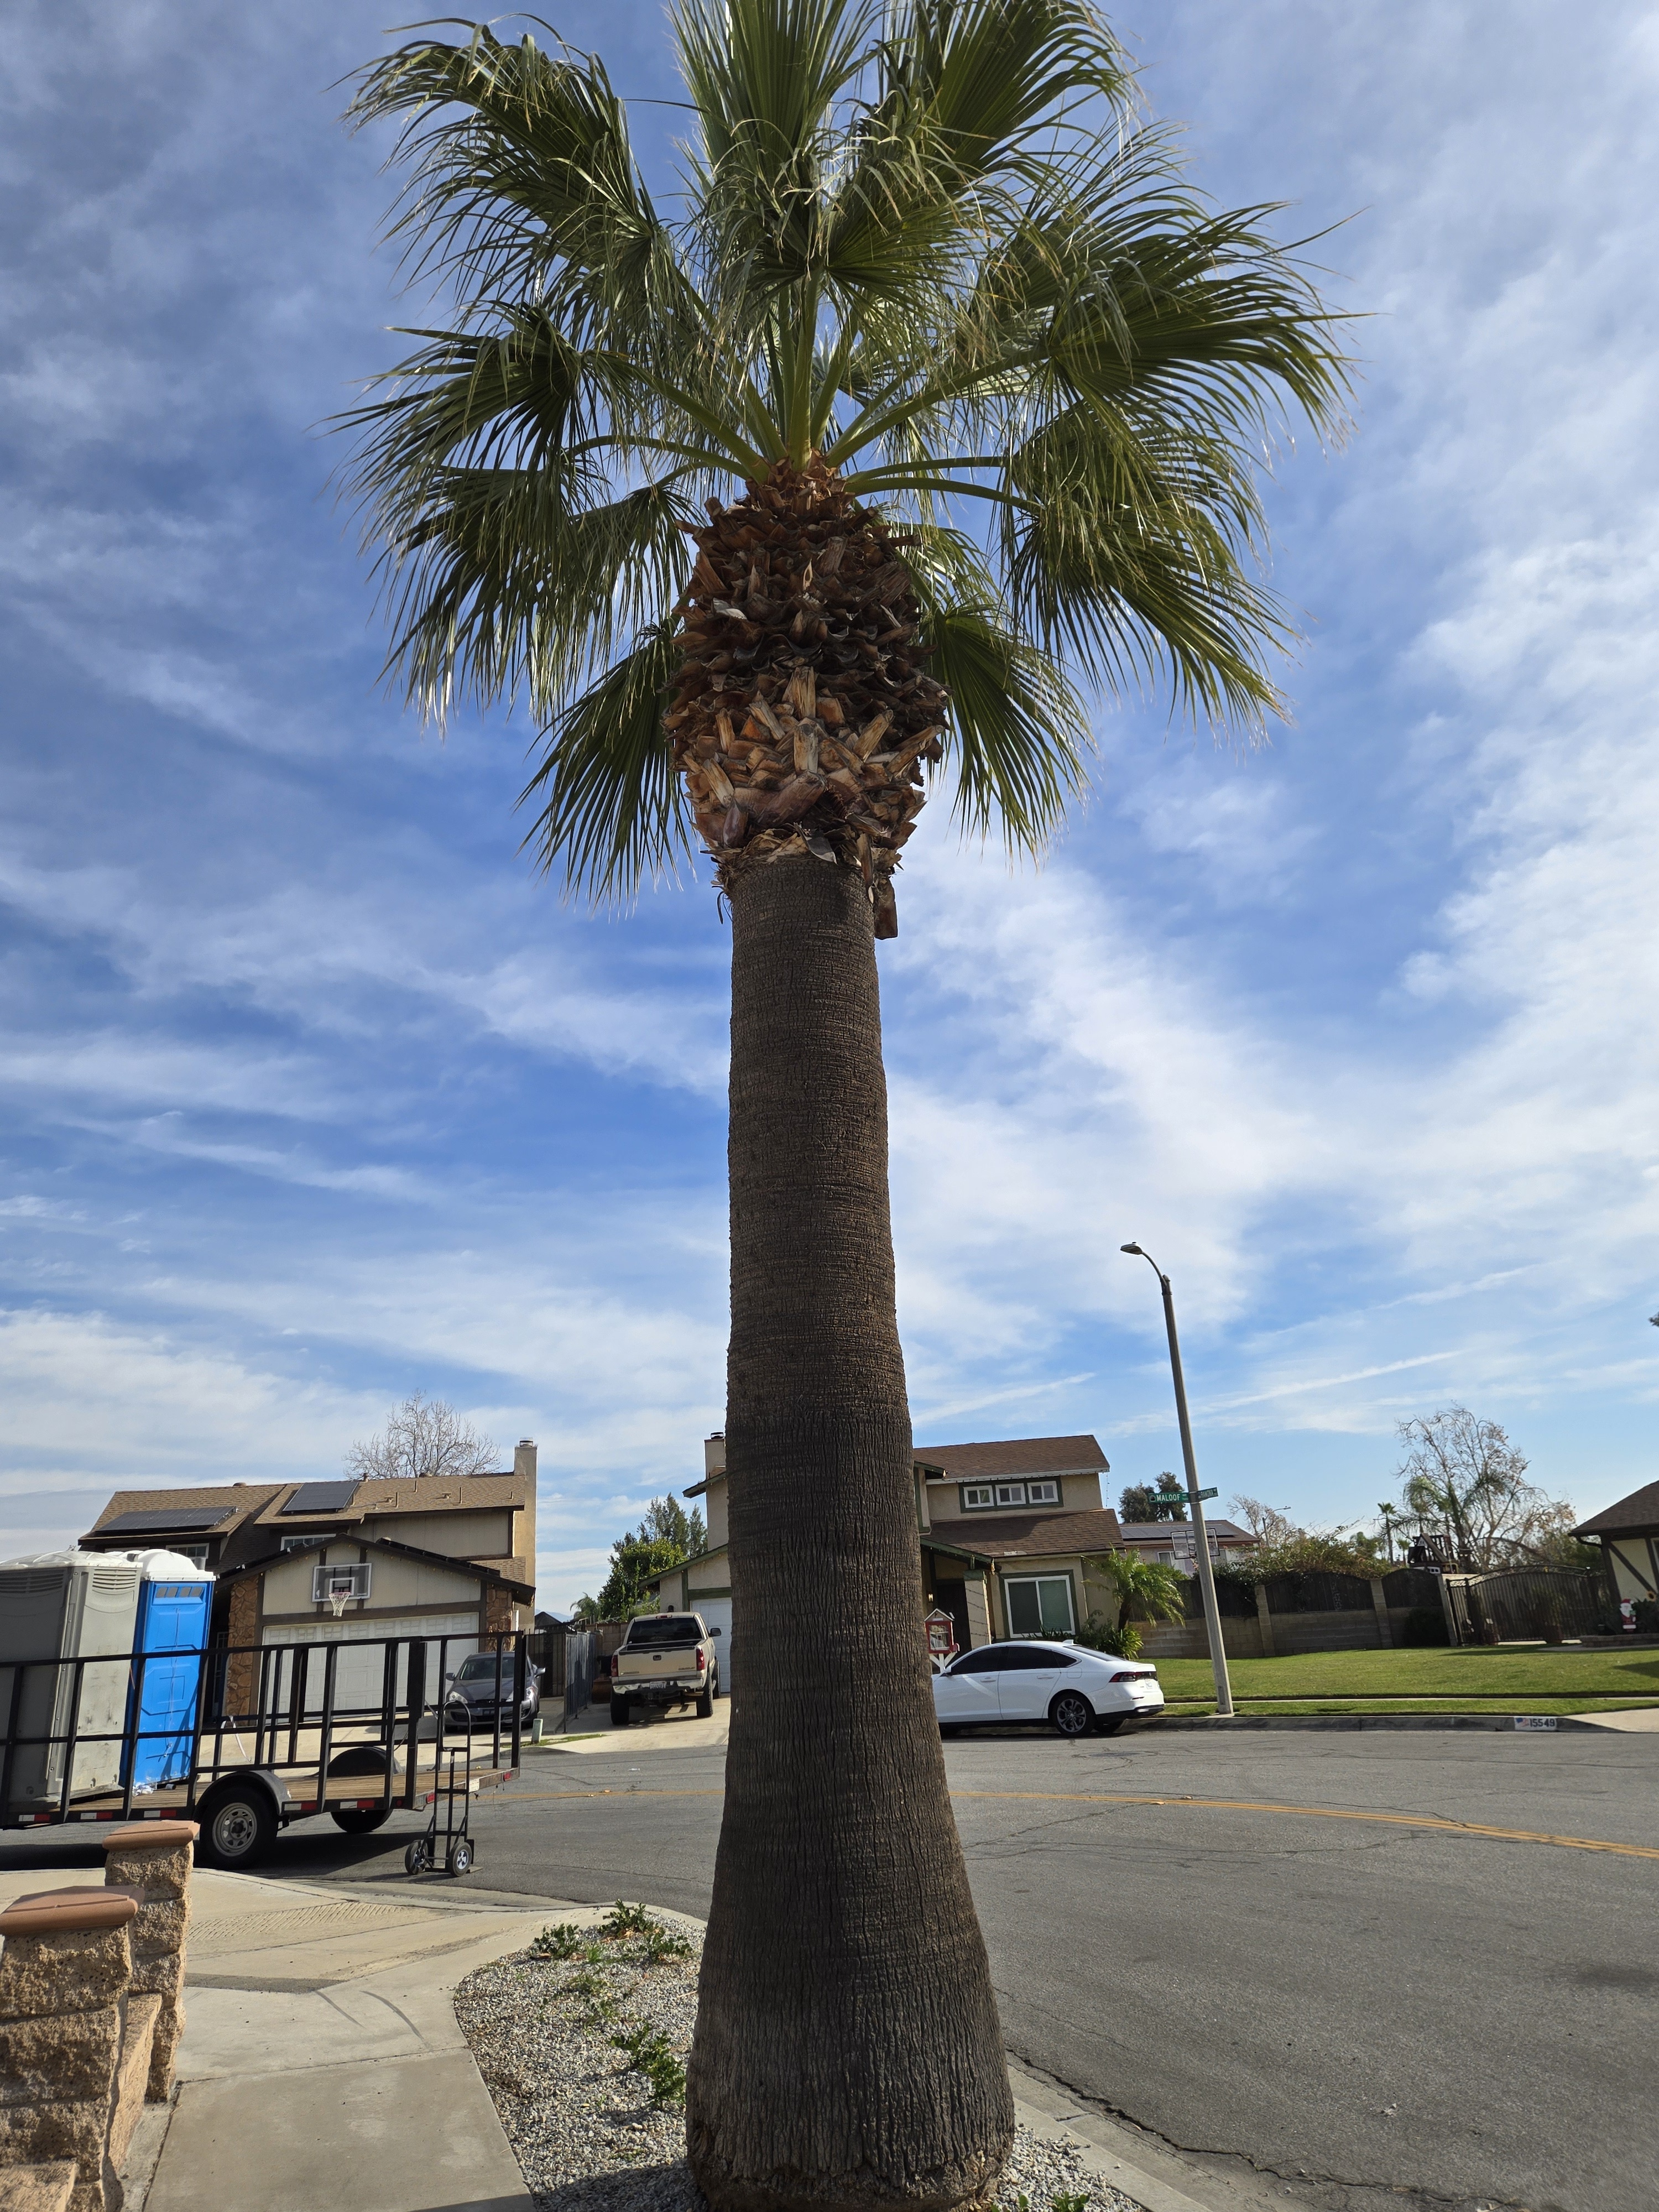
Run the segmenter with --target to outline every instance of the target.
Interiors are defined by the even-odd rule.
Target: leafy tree
[[[655,1586],[661,1576],[682,1563],[685,1554],[678,1544],[666,1538],[652,1538],[641,1534],[624,1535],[612,1548],[611,1571],[598,1596],[599,1618],[608,1620],[626,1620],[637,1612],[656,1610]]]
[[[1104,1650],[1127,1659],[1137,1656],[1142,1638],[1134,1623],[1182,1619],[1185,1612],[1185,1581],[1166,1563],[1147,1560],[1129,1549],[1116,1549],[1091,1556],[1085,1565],[1106,1587],[1110,1597],[1105,1611],[1092,1610],[1077,1640],[1092,1648]]]
[[[408,1479],[471,1476],[491,1471],[499,1455],[494,1442],[477,1431],[446,1401],[428,1399],[417,1389],[389,1413],[385,1430],[370,1439],[354,1443],[344,1455],[347,1471],[360,1476]]]
[[[1121,1521],[1142,1523],[1165,1521],[1183,1521],[1188,1517],[1185,1500],[1176,1503],[1159,1498],[1153,1484],[1127,1486],[1120,1494],[1119,1510]],[[1158,1476],[1158,1484],[1164,1487],[1176,1486],[1176,1478],[1166,1472]]]
[[[411,701],[440,720],[461,700],[524,699],[544,731],[532,840],[569,887],[617,902],[701,848],[732,924],[730,1129],[732,1312],[726,1411],[732,1586],[757,1665],[736,1708],[687,2105],[690,2161],[713,2204],[977,2203],[992,2197],[1013,2125],[997,2009],[947,1794],[923,1648],[907,1391],[896,1327],[874,940],[896,931],[893,878],[933,778],[950,773],[960,825],[1036,850],[1081,787],[1090,728],[1081,685],[1114,695],[1164,683],[1195,718],[1252,729],[1279,706],[1267,666],[1291,627],[1255,574],[1261,468],[1283,416],[1334,423],[1343,386],[1329,316],[1263,210],[1216,210],[1185,181],[1170,135],[1140,123],[1123,49],[1088,0],[680,0],[671,18],[687,96],[684,192],[665,210],[646,191],[619,101],[599,59],[476,28],[459,44],[422,35],[362,71],[351,118],[397,124],[409,188],[391,230],[448,303],[359,414],[353,474],[394,630],[390,666]],[[802,1724],[833,1714],[836,1757]]]
[[[679,1555],[674,1565],[701,1553],[706,1545],[706,1528],[701,1509],[694,1506],[689,1514],[678,1499],[667,1496],[652,1499],[637,1531],[641,1541],[665,1541],[676,1547]]]

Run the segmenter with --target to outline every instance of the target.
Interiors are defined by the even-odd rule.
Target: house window
[[[1033,1504],[1058,1504],[1060,1501],[1060,1486],[1055,1480],[1030,1481],[1026,1486],[1028,1502]]]
[[[280,1540],[280,1549],[284,1554],[316,1546],[331,1540],[331,1532],[325,1534],[310,1534],[283,1536]]]
[[[992,1486],[988,1485],[969,1485],[962,1486],[960,1494],[963,1511],[992,1508],[996,1502]]]
[[[1009,1632],[1012,1636],[1070,1637],[1076,1628],[1070,1576],[1059,1575],[1004,1579],[1004,1588]]]
[[[994,1486],[995,1502],[1000,1507],[1024,1504],[1027,1498],[1026,1486],[1023,1483],[999,1483]]]
[[[191,1544],[177,1544],[168,1547],[170,1550],[188,1559],[198,1568],[206,1568],[210,1547],[205,1543]]]

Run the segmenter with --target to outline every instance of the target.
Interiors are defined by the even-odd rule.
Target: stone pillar
[[[142,2082],[131,2082],[140,2057],[148,2071],[148,2027],[159,2008],[155,1998],[129,1999],[132,1960],[128,1931],[138,1911],[136,1900],[120,1890],[66,1888],[21,1898],[0,1915],[0,2169],[42,2168],[46,2162],[71,2162],[76,2175],[68,2212],[119,2212],[123,2192],[117,2172],[131,2137],[126,2113],[142,2102]]]
[[[138,1911],[130,1932],[133,1992],[155,1996],[161,2001],[151,2046],[146,2094],[150,2101],[163,2101],[170,2094],[185,2017],[183,1992],[194,1843],[200,1831],[192,1821],[147,1821],[114,1829],[104,1838],[106,1886],[133,1897]]]
[[[1262,1657],[1273,1657],[1276,1656],[1271,1614],[1265,1583],[1258,1581],[1254,1587]]]

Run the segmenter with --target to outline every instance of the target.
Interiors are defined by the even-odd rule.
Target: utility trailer
[[[143,1650],[0,1661],[0,1829],[188,1817],[201,1823],[200,1862],[233,1870],[257,1864],[283,1826],[326,1812],[347,1834],[372,1832],[396,1809],[424,1808],[447,1769],[447,1753],[465,1738],[473,1790],[505,1785],[520,1770],[529,1631],[425,1637],[356,1638],[257,1645],[215,1644],[163,1652]],[[495,1651],[502,1680],[518,1692],[497,1700],[488,1718],[467,1718],[447,1694],[449,1649]],[[194,1707],[185,1717],[166,1710],[146,1676],[165,1666],[173,1695],[182,1680]],[[167,1746],[167,1781],[149,1784],[157,1739]]]

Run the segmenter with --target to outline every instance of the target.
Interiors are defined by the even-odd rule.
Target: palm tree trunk
[[[916,2211],[988,2202],[1012,2139],[1012,2106],[988,1968],[949,1801],[927,1665],[908,1401],[897,1326],[888,1195],[886,1109],[871,898],[853,868],[794,856],[749,872],[734,884],[730,1153],[732,1295],[726,1440],[730,1563],[738,1649],[725,1806],[687,2093],[691,2169],[712,2204],[736,2212],[904,2204]]]

